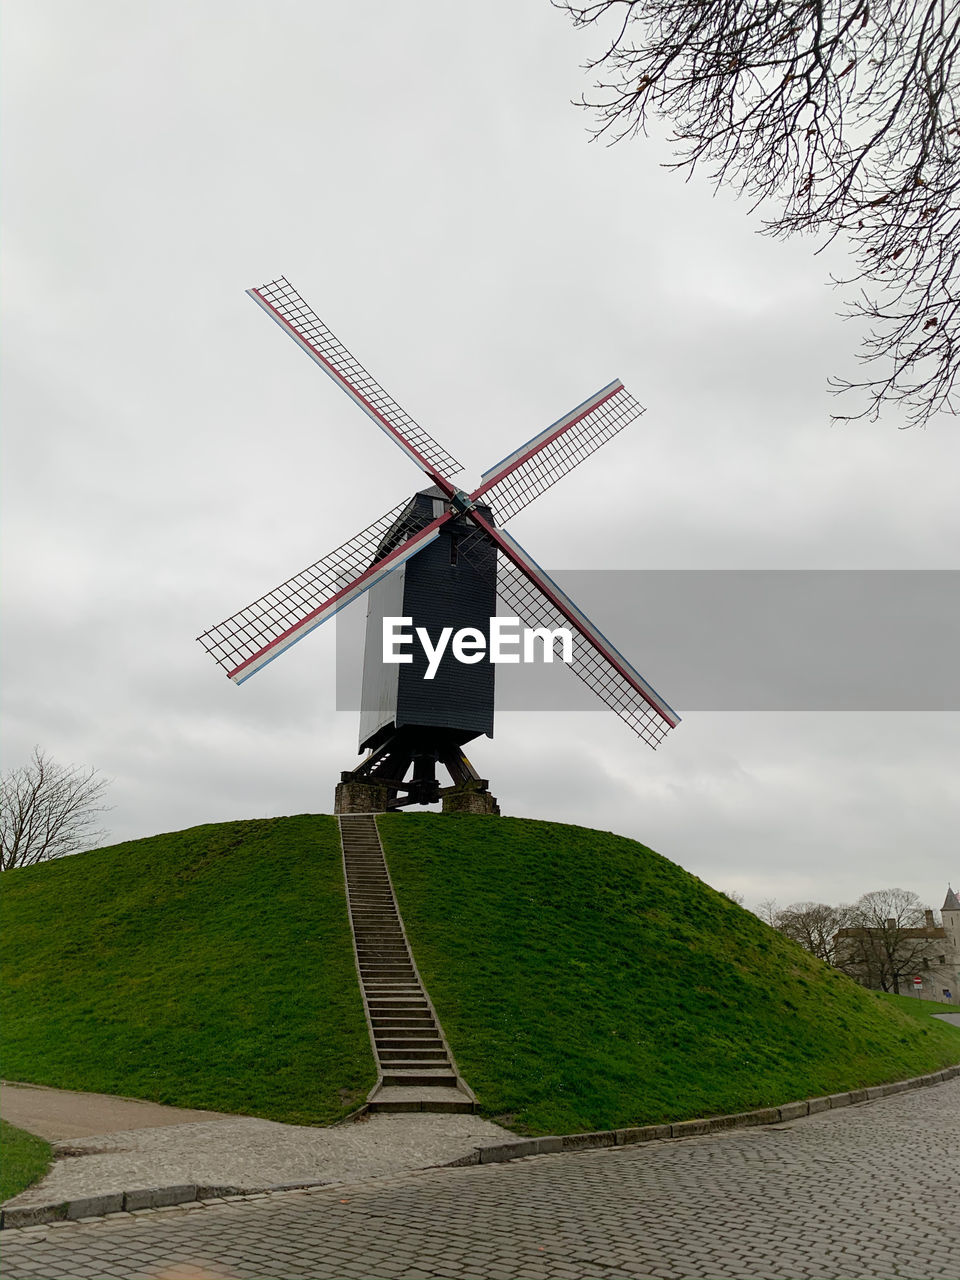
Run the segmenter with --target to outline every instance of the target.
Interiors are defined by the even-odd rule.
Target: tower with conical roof
[[[952,887],[949,886],[941,912],[943,927],[954,949],[960,954],[960,900]]]

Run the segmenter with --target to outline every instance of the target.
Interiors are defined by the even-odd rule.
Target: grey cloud
[[[488,465],[616,375],[649,407],[645,418],[517,520],[516,534],[541,562],[573,569],[955,569],[960,522],[955,494],[960,438],[952,422],[901,434],[892,422],[829,428],[825,374],[850,364],[857,334],[836,321],[823,258],[806,242],[778,246],[757,237],[744,207],[658,169],[667,152],[656,138],[610,149],[586,144],[586,119],[568,104],[582,86],[589,42],[549,6],[362,5],[210,0],[202,6],[39,0],[7,13],[2,53],[5,118],[5,761],[17,764],[34,744],[114,774],[112,827],[118,838],[234,816],[328,808],[336,774],[355,760],[356,718],[335,711],[334,640],[318,632],[239,691],[229,686],[192,637],[327,551],[418,487],[419,477],[243,295],[243,288],[285,272],[399,401],[474,470]],[[955,872],[957,716],[690,715],[654,756],[607,714],[502,715],[495,740],[476,749],[507,810],[621,830],[655,846],[713,882],[758,896],[839,898],[902,880],[932,899]]]

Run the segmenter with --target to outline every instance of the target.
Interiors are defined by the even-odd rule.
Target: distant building
[[[837,965],[864,986],[874,989],[894,990],[893,978],[896,973],[901,995],[917,994],[921,998],[960,1006],[960,899],[950,886],[941,911],[941,924],[937,925],[933,911],[928,909],[923,927],[902,928],[892,918],[882,927],[852,927],[839,930],[836,936]]]

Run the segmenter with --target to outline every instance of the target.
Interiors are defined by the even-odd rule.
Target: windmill
[[[390,511],[341,546],[198,638],[236,684],[243,683],[316,627],[364,593],[370,592],[359,749],[369,753],[355,770],[343,772],[337,792],[337,812],[370,811],[444,800],[444,808],[495,813],[496,803],[462,751],[466,742],[493,731],[493,669],[488,662],[455,663],[445,655],[433,680],[424,680],[424,660],[386,667],[379,662],[382,618],[408,615],[432,634],[445,623],[489,625],[497,597],[530,628],[569,629],[577,639],[569,668],[653,749],[680,718],[502,526],[644,411],[619,381],[613,381],[484,473],[478,488],[467,494],[451,480],[463,468],[381,388],[284,278],[246,292],[324,370],[429,479],[431,485]],[[453,786],[441,789],[436,774],[438,763],[449,772]]]

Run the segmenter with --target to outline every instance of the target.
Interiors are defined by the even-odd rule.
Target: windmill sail
[[[615,380],[483,474],[481,486],[470,496],[474,501],[482,496],[495,512],[498,524],[503,524],[617,434],[645,411],[619,381]]]
[[[451,494],[453,489],[446,477],[460,472],[463,466],[447,452],[397,404],[324,324],[285,278],[281,278],[247,292],[298,344],[421,469]]]
[[[241,684],[268,663],[438,537],[440,527],[450,516],[444,514],[410,536],[401,519],[410,504],[405,501],[327,556],[308,567],[234,615],[203,633],[198,639],[235,683]]]
[[[552,630],[566,626],[578,633],[580,642],[575,641],[572,662],[566,665],[643,740],[654,749],[681,718],[520,545],[508,533],[494,528],[481,516],[472,514],[476,523],[496,544],[501,553],[497,567],[497,593],[510,610],[530,627],[542,627]],[[460,548],[469,556],[481,535],[477,532],[476,539],[465,540]]]

